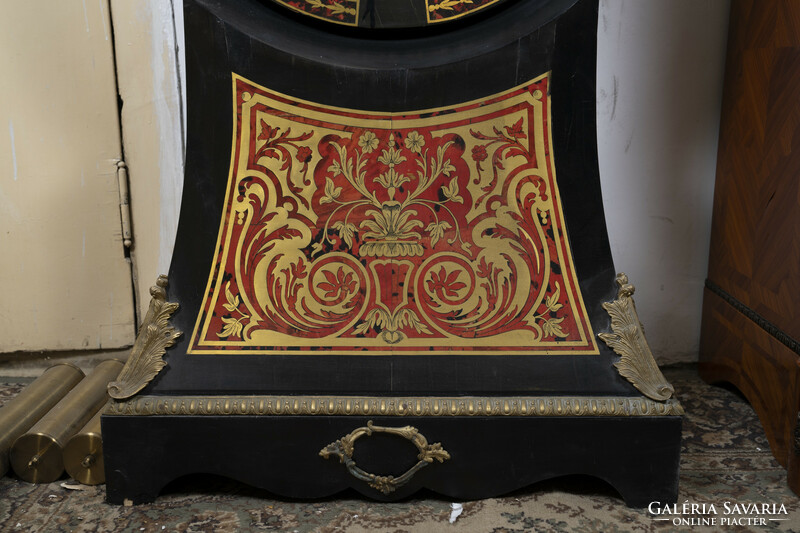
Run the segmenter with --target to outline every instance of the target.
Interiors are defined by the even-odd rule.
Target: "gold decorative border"
[[[678,400],[672,399],[662,402],[656,402],[644,397],[582,396],[492,397],[380,397],[358,396],[305,396],[139,396],[126,401],[108,403],[105,415],[146,416],[228,416],[281,416],[310,415],[333,416],[415,416],[438,417],[505,416],[539,417],[544,416],[563,416],[594,417],[679,416],[685,413]]]

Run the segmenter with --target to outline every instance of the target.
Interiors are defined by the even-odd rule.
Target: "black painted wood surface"
[[[552,74],[553,137],[556,170],[577,275],[595,333],[609,330],[609,317],[601,304],[616,297],[615,272],[607,239],[596,156],[595,81],[597,5],[594,1],[554,0],[543,2],[518,2],[474,25],[426,36],[401,39],[337,35],[281,16],[281,11],[267,10],[255,0],[232,2],[201,0],[186,2],[188,129],[186,174],[178,234],[169,275],[169,298],[182,306],[172,322],[185,336],[165,355],[168,366],[145,392],[155,394],[225,393],[479,394],[532,394],[637,395],[635,390],[611,365],[619,358],[601,342],[599,356],[517,356],[499,361],[497,356],[406,357],[312,356],[186,355],[186,346],[197,317],[214,255],[230,162],[231,132],[231,71],[285,94],[327,105],[388,111],[424,109],[473,100],[502,91],[551,70]]]
[[[502,495],[541,480],[576,474],[590,475],[605,480],[619,492],[629,507],[646,507],[651,501],[674,502],[677,496],[681,417],[539,418],[502,417],[442,418],[288,417],[195,417],[175,416],[147,417],[103,417],[103,428],[108,502],[119,504],[126,498],[138,503],[153,501],[165,484],[186,474],[203,473],[223,475],[289,498],[323,498],[351,488],[374,500],[392,501],[408,497],[424,487],[459,502]],[[317,454],[326,445],[370,421],[387,426],[413,425],[431,442],[440,442],[452,457],[442,463],[435,462],[417,472],[410,482],[391,494],[383,494],[350,475],[344,465],[334,458],[324,459]],[[387,441],[371,445],[367,437],[356,442],[356,462],[371,474],[398,475],[416,460],[416,447],[401,439],[407,450],[400,452]]]

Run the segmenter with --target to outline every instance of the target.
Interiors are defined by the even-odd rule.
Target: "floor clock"
[[[152,289],[152,301],[128,363],[109,391],[113,399],[102,420],[108,501],[149,502],[169,480],[194,472],[221,474],[291,498],[320,498],[351,488],[375,500],[396,500],[424,488],[457,500],[491,497],[558,475],[587,474],[607,480],[631,506],[676,499],[682,409],[653,359],[635,309],[632,284],[614,269],[607,236],[597,166],[595,104],[597,0],[185,0],[188,119],[186,170],[179,228],[170,270]]]

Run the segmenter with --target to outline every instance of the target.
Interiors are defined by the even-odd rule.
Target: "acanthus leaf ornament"
[[[140,391],[166,366],[166,362],[162,358],[168,347],[172,346],[182,333],[170,325],[169,320],[178,308],[179,304],[166,301],[167,276],[161,275],[157,280],[156,285],[150,288],[151,300],[149,308],[133,346],[128,360],[116,380],[108,384],[108,393],[111,398],[118,400],[129,399]]]
[[[603,308],[610,314],[612,333],[599,333],[598,336],[622,358],[614,364],[622,376],[632,383],[635,387],[647,397],[657,401],[666,401],[674,395],[674,388],[664,377],[655,360],[644,335],[644,331],[639,319],[632,296],[635,290],[634,286],[628,283],[628,276],[620,272],[615,280],[619,286],[617,299],[612,302],[603,303]]]

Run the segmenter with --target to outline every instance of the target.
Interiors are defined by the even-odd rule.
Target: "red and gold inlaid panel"
[[[427,18],[429,23],[443,22],[453,20],[488,7],[498,2],[500,0],[426,0]]]
[[[311,17],[331,22],[348,26],[355,26],[358,24],[359,0],[274,0],[277,2],[295,11]]]
[[[276,2],[296,12],[315,18],[347,26],[357,26],[359,20],[360,0],[273,0]],[[501,0],[426,0],[417,7],[425,10],[427,23],[444,22],[457,19],[476,12],[499,2]]]
[[[491,98],[445,108],[409,113],[379,113],[328,107],[283,96],[233,75],[235,129],[227,197],[217,247],[204,300],[188,353],[399,354],[597,354],[597,346],[575,276],[553,165],[547,75]]]

